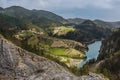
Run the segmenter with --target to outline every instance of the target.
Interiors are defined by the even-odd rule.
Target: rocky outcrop
[[[97,63],[100,63],[98,67],[99,72],[103,73],[105,75],[111,79],[109,80],[120,80],[120,63],[119,65],[120,61],[120,28],[118,31],[113,33],[112,35],[102,42],[102,47],[101,45],[100,53],[97,60]]]
[[[98,57],[98,60],[102,60],[110,56],[111,55],[115,55],[112,53],[118,52],[116,51],[120,50],[120,38],[119,34],[120,36],[120,31],[116,32],[108,38],[107,39],[102,41],[102,45],[100,51],[100,53]]]
[[[67,71],[61,66],[54,62],[42,57],[36,55],[20,48],[9,42],[4,39],[0,39],[0,80],[104,80],[104,77],[103,76],[91,73],[88,75],[80,77],[76,77],[71,74]]]
[[[80,80],[101,80],[99,79],[105,80],[110,80],[107,78],[105,79],[103,75],[101,75],[103,74],[99,75],[89,72],[88,75],[82,76]]]

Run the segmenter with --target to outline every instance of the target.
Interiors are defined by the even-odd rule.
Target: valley
[[[117,72],[113,65],[118,65],[119,57],[118,59],[120,47],[119,46],[119,32],[120,32],[118,27],[120,27],[119,22],[107,22],[99,20],[92,20],[76,18],[74,19],[66,19],[58,15],[48,11],[40,10],[31,10],[18,6],[10,6],[12,7],[5,8],[1,8],[0,11],[0,42],[1,46],[0,47],[1,53],[6,55],[0,55],[0,59],[4,61],[0,63],[0,70],[1,76],[5,77],[2,72],[2,70],[5,66],[5,71],[6,76],[9,76],[5,79],[12,78],[9,80],[14,80],[16,77],[16,80],[23,80],[21,79],[30,80],[61,80],[65,80],[69,78],[68,80],[82,80],[80,79],[88,80],[96,80],[98,77],[98,80],[109,80],[108,77],[112,80],[115,76],[117,76],[116,80],[119,79],[119,75],[116,75],[118,73]],[[50,73],[49,72],[56,76],[51,77],[51,74],[47,74]],[[110,62],[109,66],[105,63]],[[17,71],[21,73],[17,75]],[[93,66],[95,66],[95,69],[93,70]],[[114,76],[111,77],[112,73]],[[2,50],[7,50],[6,52]],[[112,59],[114,63],[116,64],[112,63]],[[44,76],[48,75],[48,77]],[[92,76],[92,79],[91,78],[90,76]],[[7,68],[8,66],[9,70]],[[11,76],[9,75],[12,74]]]

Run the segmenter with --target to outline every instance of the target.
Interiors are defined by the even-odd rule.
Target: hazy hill
[[[113,22],[109,22],[97,19],[93,21],[95,23],[102,27],[113,28],[119,28],[120,26],[120,21]],[[67,23],[72,24],[80,24],[86,20],[88,19],[75,18],[71,18],[66,20],[69,22]]]
[[[38,17],[44,17],[54,21],[61,22],[61,23],[67,20],[64,19],[64,18],[51,12],[42,10],[32,10],[32,12],[36,15],[38,15]]]
[[[17,23],[17,25],[13,25],[12,27],[16,27],[17,26],[18,28],[18,22],[23,28],[24,26],[25,28],[24,23],[27,25],[30,23],[43,29],[44,31],[44,32],[48,33],[48,35],[56,37],[65,39],[69,39],[85,43],[93,42],[94,40],[103,38],[110,34],[111,31],[108,29],[107,28],[107,27],[103,25],[101,26],[95,23],[94,21],[90,20],[82,19],[78,18],[72,19],[68,19],[67,23],[66,20],[63,18],[51,12],[42,10],[29,10],[19,6],[13,6],[11,7],[10,7],[3,9],[0,10],[0,13],[4,14],[4,15],[18,19],[19,19],[24,22],[22,23],[20,23],[16,20],[16,22],[15,21],[15,20],[9,20],[9,19],[3,22],[5,22],[10,23],[8,24],[3,24],[1,21],[1,25],[5,25],[5,26],[14,24],[14,23]],[[55,31],[56,27],[60,27],[61,26],[65,26],[62,28],[56,28],[58,29],[62,29],[57,32],[63,35],[60,35],[52,33],[54,31]],[[51,29],[52,26],[54,28],[51,30],[48,29]],[[63,24],[63,22],[66,22],[66,24]],[[68,28],[69,25],[72,28]],[[49,31],[53,31],[51,32]]]
[[[3,30],[21,30],[25,29],[23,30],[28,29],[27,23],[24,21],[20,19],[18,19],[14,17],[8,16],[9,15],[0,14],[0,29]]]
[[[67,20],[60,16],[48,11],[40,10],[29,10],[19,6],[11,6],[13,7],[4,8],[0,8],[0,13],[1,13],[14,17],[26,20],[35,23],[33,24],[37,24],[37,25],[42,27],[46,25],[44,24],[48,24],[45,26],[49,27],[47,26],[58,26],[62,24],[62,23],[73,24],[73,25],[76,24],[78,24],[76,25],[80,24],[86,20],[88,19],[75,18],[67,19]],[[93,22],[97,24],[102,27],[108,27],[112,28],[116,27],[120,27],[120,22],[107,22],[100,20],[94,20]],[[44,20],[41,20],[42,19]],[[50,24],[51,23],[53,24]]]
[[[120,22],[119,21],[115,22],[108,22],[100,20],[94,20],[95,23],[101,26],[103,26],[113,28],[119,28],[120,26]]]
[[[19,6],[11,6],[13,7],[9,7],[4,9],[0,11],[1,12],[5,14],[19,18],[28,18],[33,16],[37,16],[38,18],[43,17],[44,17],[51,20],[61,22],[65,21],[65,19],[60,16],[57,15],[51,12],[42,10],[29,10]]]
[[[66,34],[57,35],[59,34],[53,34],[53,36],[60,37],[61,38],[70,39],[81,42],[85,43],[89,43],[95,41],[95,40],[99,40],[106,37],[106,36],[110,35],[111,31],[112,30],[102,27],[101,27],[93,22],[94,21],[88,20],[83,21],[81,24],[66,24],[66,26],[73,26],[73,29],[72,29],[68,31],[67,29],[68,32],[66,33],[65,31],[67,30],[62,31],[60,31]],[[67,28],[69,29],[69,27]]]
[[[69,22],[67,23],[72,24],[80,24],[86,20],[87,19],[77,18],[71,18],[66,20]]]
[[[1,8],[0,6],[0,10],[3,10],[2,6]]]
[[[28,22],[32,22],[34,24],[39,26],[40,27],[44,28],[48,27],[61,25],[64,21],[65,23],[65,19],[51,12],[42,10],[29,10],[19,6],[13,6],[11,7],[10,7],[3,9],[1,7],[0,12],[0,13],[8,15],[14,17],[21,19],[23,19],[27,21]]]

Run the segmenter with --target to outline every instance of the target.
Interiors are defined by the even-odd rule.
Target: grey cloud
[[[63,0],[65,1],[61,0],[0,0],[0,6],[6,7],[14,5],[17,5],[29,8],[44,9],[52,9],[59,8],[57,9],[62,8],[79,8],[92,7],[99,8],[108,9],[114,7],[113,2],[116,3],[114,2],[118,2],[118,0]]]

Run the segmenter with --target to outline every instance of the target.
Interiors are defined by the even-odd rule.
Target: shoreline
[[[94,39],[88,42],[83,43],[88,46],[89,45],[97,41],[101,41],[101,39]]]
[[[95,40],[91,42],[92,43],[87,44],[87,48],[89,45],[96,43],[94,42],[103,41],[101,40]],[[84,62],[84,60],[83,58],[79,64],[77,64],[79,69],[80,68],[82,67],[78,65],[81,64],[83,62],[83,64],[84,64],[83,60]],[[86,55],[86,57],[89,57],[87,55]],[[89,47],[88,50],[89,52]],[[84,53],[86,54],[86,52]],[[85,65],[81,65],[83,66]],[[86,58],[86,59],[87,59],[87,58]]]

